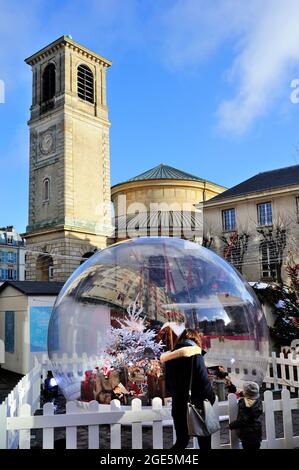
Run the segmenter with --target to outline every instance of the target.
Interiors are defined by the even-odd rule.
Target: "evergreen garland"
[[[299,304],[297,294],[295,291],[285,286],[281,286],[277,284],[268,284],[267,287],[261,288],[258,282],[252,286],[258,298],[261,303],[270,305],[276,318],[274,324],[274,326],[269,328],[271,337],[275,340],[275,347],[280,348],[280,347],[289,345],[293,339],[299,338]]]

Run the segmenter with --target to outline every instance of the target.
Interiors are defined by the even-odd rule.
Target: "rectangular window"
[[[275,254],[273,249],[270,244],[264,243],[261,247],[261,252],[262,262],[261,266],[262,274],[262,278],[272,279],[276,279],[277,275],[277,273],[275,261]]]
[[[234,208],[232,209],[223,210],[222,213],[223,230],[226,231],[231,231],[236,229],[235,210]]]
[[[12,252],[8,252],[7,255],[7,262],[10,263],[16,263],[16,253]]]
[[[268,202],[266,203],[259,204],[257,205],[258,213],[258,224],[261,225],[272,225],[272,203]]]
[[[5,351],[10,353],[14,353],[14,344],[15,328],[15,324],[14,311],[6,311],[5,314]]]
[[[13,280],[14,278],[14,271],[15,270],[11,269],[6,270],[8,271],[8,275],[7,279],[9,280]]]

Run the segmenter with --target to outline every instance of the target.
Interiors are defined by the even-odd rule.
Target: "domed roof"
[[[162,164],[157,166],[130,179],[125,182],[128,182],[142,180],[170,179],[175,180],[187,180],[204,181],[203,179],[170,166]]]

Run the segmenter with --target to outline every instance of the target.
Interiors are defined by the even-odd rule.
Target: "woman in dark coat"
[[[163,353],[160,360],[165,363],[166,375],[166,387],[172,397],[172,415],[176,432],[176,442],[171,450],[184,450],[188,444],[190,438],[188,434],[187,417],[187,406],[191,373],[191,367],[193,362],[193,381],[191,395],[192,401],[198,408],[202,409],[204,399],[208,399],[213,404],[215,400],[215,395],[212,388],[202,354],[201,343],[201,336],[194,330],[190,329],[186,329],[178,339],[173,351],[169,352]],[[211,436],[197,438],[201,450],[206,450],[211,449]]]

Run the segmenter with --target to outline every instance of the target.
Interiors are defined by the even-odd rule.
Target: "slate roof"
[[[295,166],[286,167],[260,173],[248,179],[229,189],[209,200],[208,202],[212,202],[225,199],[227,198],[236,197],[248,194],[267,190],[299,184],[299,165],[293,165]]]
[[[15,288],[24,294],[29,295],[58,295],[64,284],[63,282],[58,282],[36,281],[5,281],[0,287],[0,294],[7,286],[11,286]]]
[[[188,173],[167,165],[161,164],[126,181],[127,182],[142,180],[170,179],[175,180],[185,180],[204,181],[203,179],[196,176]]]

